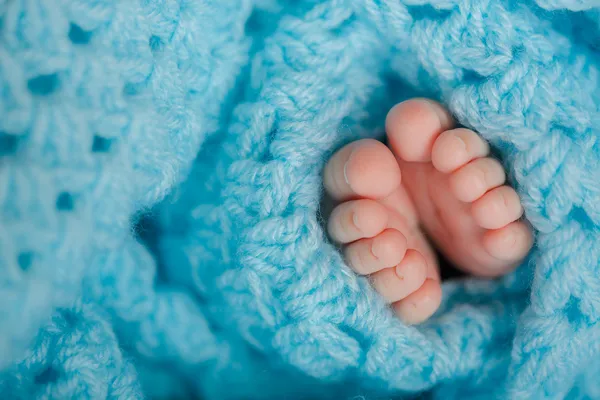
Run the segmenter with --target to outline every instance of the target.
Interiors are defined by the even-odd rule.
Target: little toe
[[[468,203],[472,202],[480,198],[488,191],[504,184],[506,179],[505,171],[499,161],[492,158],[486,157],[484,158],[479,158],[469,163],[456,171],[449,176],[449,186],[453,194],[458,200]]]
[[[476,223],[481,227],[485,229],[499,229],[520,218],[524,212],[519,198],[515,190],[508,186],[501,186],[488,192],[484,196],[472,203],[471,213]]]
[[[375,199],[386,197],[400,185],[401,176],[398,164],[393,154],[383,143],[372,139],[364,139],[349,144],[334,154],[325,167],[323,180],[326,191],[335,200],[343,201],[359,197]]]
[[[463,128],[459,128],[442,132],[433,144],[431,159],[434,166],[437,170],[443,173],[449,173],[454,171],[471,161],[477,158],[486,156],[489,152],[489,146],[483,138],[471,130]]]
[[[387,229],[373,238],[361,239],[347,246],[344,251],[345,257],[350,267],[357,273],[361,275],[367,275],[399,264],[404,257],[407,249],[407,239],[403,234],[394,229]]]
[[[373,200],[365,199],[343,202],[335,208],[332,212],[328,222],[328,231],[331,238],[335,241],[344,244],[350,243],[360,239],[374,237],[383,231],[387,226],[389,212],[384,206]]]
[[[393,308],[395,312],[401,320],[408,324],[418,324],[423,322],[433,315],[437,310],[441,303],[442,291],[439,281],[432,279],[427,279],[420,288],[405,298],[393,304]]]
[[[393,303],[403,299],[410,295],[421,287],[427,278],[427,265],[424,257],[418,252],[412,249],[407,251],[403,260],[394,268],[387,268],[371,275],[372,285],[384,299],[390,303]]]
[[[431,160],[432,147],[439,134],[452,127],[454,123],[450,114],[440,104],[430,100],[422,99],[414,99],[399,104],[393,107],[388,114],[386,120],[386,130],[390,147],[395,155],[408,162],[427,162]]]
[[[533,237],[531,229],[524,222],[516,221],[500,229],[487,231],[484,235],[483,240],[483,245],[486,251],[493,257],[506,263],[508,269],[515,263],[523,259],[532,247],[533,243]]]

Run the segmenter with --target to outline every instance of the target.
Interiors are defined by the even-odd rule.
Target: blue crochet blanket
[[[4,0],[0,2],[0,399],[204,398],[208,399],[381,398],[418,394],[439,398],[600,399],[600,102],[599,77],[600,17],[598,0],[303,0]],[[445,283],[442,309],[424,326],[408,327],[396,319],[364,278],[354,275],[322,231],[319,203],[322,195],[321,170],[333,151],[356,138],[381,136],[385,114],[394,103],[416,95],[435,98],[447,105],[463,125],[476,129],[490,141],[505,162],[536,233],[536,245],[527,261],[513,274],[496,281],[461,280]]]

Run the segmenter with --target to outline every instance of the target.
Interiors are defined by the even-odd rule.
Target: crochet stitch
[[[597,0],[326,0],[322,1],[260,0],[11,0],[0,3],[0,397],[4,399],[61,398],[183,398],[238,399],[383,397],[423,394],[441,398],[600,399],[600,277],[600,141]],[[443,304],[434,318],[423,326],[410,327],[397,320],[365,279],[354,275],[322,231],[319,210],[324,162],[340,146],[362,137],[381,137],[385,114],[394,103],[416,95],[435,98],[445,103],[461,123],[479,131],[502,156],[536,234],[536,247],[519,270],[497,281],[466,280],[445,282]]]

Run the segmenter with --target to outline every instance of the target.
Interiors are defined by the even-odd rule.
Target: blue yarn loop
[[[453,0],[203,1],[85,1],[15,0],[0,8],[0,398],[301,398],[380,397],[429,392],[439,398],[599,398],[600,310],[600,166],[598,64],[598,0]],[[354,275],[321,229],[322,166],[335,149],[355,139],[381,136],[385,114],[394,103],[413,96],[429,96],[445,103],[461,124],[478,130],[502,156],[536,234],[536,247],[521,267],[498,281],[466,280],[445,283],[442,308],[430,322],[417,328],[400,323],[365,279]]]

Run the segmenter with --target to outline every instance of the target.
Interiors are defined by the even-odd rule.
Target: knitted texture
[[[141,398],[275,399],[284,398],[376,398],[424,393],[439,398],[581,399],[600,398],[600,162],[599,17],[597,0],[304,0],[0,0],[0,399]],[[442,308],[428,323],[414,328],[400,323],[365,279],[354,275],[323,232],[319,210],[324,163],[335,150],[355,139],[382,136],[385,114],[394,103],[415,96],[428,96],[445,103],[461,123],[480,132],[501,155],[536,234],[536,247],[517,271],[497,281],[465,280],[445,282]]]

